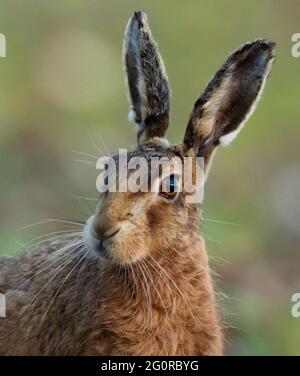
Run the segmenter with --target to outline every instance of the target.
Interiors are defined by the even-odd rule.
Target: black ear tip
[[[268,51],[269,51],[270,54],[273,55],[275,54],[276,47],[276,43],[272,41],[270,41],[266,39],[259,39],[255,42],[257,43],[257,48],[262,49]]]
[[[140,19],[141,21],[142,16],[142,12],[140,11],[134,11],[134,14],[133,15],[135,19],[139,21]]]
[[[263,64],[266,64],[274,59],[276,47],[276,43],[272,41],[265,39],[258,39],[247,43],[243,45],[230,56],[228,60],[228,64],[235,63],[233,64],[243,65],[255,60],[255,61],[259,61]]]
[[[276,43],[273,41],[267,41],[268,43],[268,45],[271,57],[274,57],[276,53]]]
[[[143,27],[143,25],[146,19],[146,14],[144,12],[140,11],[134,11],[133,16],[132,18],[136,21],[137,21],[140,27]]]
[[[274,58],[276,49],[276,43],[272,41],[265,39],[258,39],[251,42],[246,45],[248,45],[249,50],[256,51],[265,52],[267,56],[267,59],[271,59]]]
[[[264,40],[265,44],[271,49],[273,50],[276,49],[276,42],[267,40]]]

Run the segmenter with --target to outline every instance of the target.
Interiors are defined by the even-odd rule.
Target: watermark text
[[[6,38],[4,34],[0,33],[0,57],[6,57]]]
[[[294,318],[299,318],[300,316],[300,293],[294,293],[292,296],[291,300],[293,304],[292,306],[291,313]]]

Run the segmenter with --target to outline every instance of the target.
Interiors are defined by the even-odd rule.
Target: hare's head
[[[244,45],[230,56],[211,80],[202,94],[195,103],[186,128],[183,140],[180,144],[170,146],[164,137],[169,125],[170,91],[164,66],[156,44],[152,37],[146,15],[136,11],[129,21],[125,31],[124,50],[124,64],[126,72],[131,103],[130,117],[137,126],[137,148],[124,156],[128,164],[123,165],[120,160],[121,154],[112,157],[116,164],[116,168],[109,171],[119,186],[122,180],[127,188],[130,180],[139,183],[144,182],[147,189],[134,189],[107,191],[99,201],[95,215],[88,220],[85,230],[85,237],[88,248],[114,262],[120,264],[130,264],[141,258],[174,248],[175,244],[184,236],[192,231],[197,231],[201,217],[201,204],[190,199],[194,192],[186,188],[185,179],[187,168],[192,175],[192,181],[201,184],[195,176],[198,164],[198,157],[202,157],[205,176],[214,152],[218,146],[226,145],[234,139],[252,112],[262,92],[273,61],[275,44],[265,40],[257,40]],[[153,160],[173,161],[160,166],[154,179],[152,166]],[[195,162],[187,165],[182,163],[188,157]]]

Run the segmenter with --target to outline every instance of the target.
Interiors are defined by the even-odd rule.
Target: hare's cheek
[[[149,249],[150,241],[149,237],[143,232],[133,226],[126,226],[126,229],[121,229],[116,237],[110,245],[109,249],[110,255],[113,261],[120,264],[129,264],[133,263],[142,258],[147,257]]]

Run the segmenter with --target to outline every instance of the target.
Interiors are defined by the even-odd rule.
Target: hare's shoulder
[[[66,251],[72,250],[72,242],[77,239],[74,238],[68,241],[55,241],[57,242],[46,241],[15,256],[5,257],[0,257],[0,292],[4,292],[13,289],[20,289],[20,286],[25,287],[26,280],[30,279],[34,280],[34,275],[41,271],[42,267],[48,264],[48,260],[52,259],[54,261],[56,257],[66,249]]]

